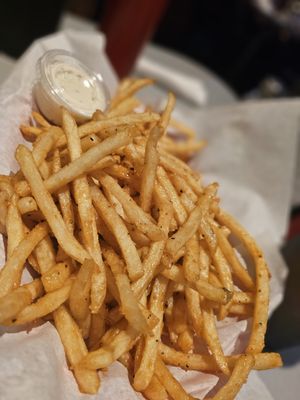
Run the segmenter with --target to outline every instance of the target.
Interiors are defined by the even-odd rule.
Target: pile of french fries
[[[229,215],[220,209],[216,182],[203,188],[199,175],[184,162],[205,144],[196,140],[194,131],[171,118],[175,97],[169,93],[166,106],[159,114],[145,107],[143,112],[134,112],[140,104],[136,97],[136,91],[153,82],[148,79],[128,79],[123,81],[107,112],[96,111],[91,121],[78,126],[67,110],[62,109],[62,127],[53,126],[38,113],[33,112],[33,124],[21,127],[22,134],[33,146],[18,145],[15,156],[20,168],[18,172],[9,176],[0,176],[0,228],[7,241],[7,260],[0,273],[0,323],[9,326],[29,324],[38,321],[52,321],[61,339],[69,366],[82,393],[97,393],[100,386],[99,370],[105,369],[117,360],[126,366],[132,387],[149,400],[178,399],[193,399],[170,372],[167,364],[186,369],[227,375],[227,383],[211,398],[229,400],[235,397],[252,369],[260,370],[281,366],[280,355],[273,353],[262,353],[267,323],[269,295],[269,271],[261,251],[247,232]],[[253,320],[248,343],[242,355],[224,356],[215,322],[227,317]],[[32,281],[23,285],[21,280],[24,268],[31,270]],[[206,350],[200,355],[195,348],[196,338]]]

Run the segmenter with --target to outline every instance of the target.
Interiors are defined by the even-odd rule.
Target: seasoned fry
[[[18,246],[24,237],[25,233],[24,230],[23,223],[17,204],[18,200],[16,195],[12,195],[7,211],[6,220],[7,244],[7,258],[9,259],[12,255],[13,252]]]
[[[68,262],[62,262],[64,263],[60,263],[56,264],[44,273],[43,274],[41,278],[42,283],[47,293],[55,290],[57,290],[63,286],[65,282],[70,276],[72,272],[72,267],[70,263]]]
[[[155,369],[155,373],[160,382],[163,384],[165,388],[168,393],[173,399],[178,400],[192,400],[192,397],[188,395],[180,384],[173,376],[166,367],[162,360],[158,357],[157,357]]]
[[[253,367],[254,363],[254,357],[251,355],[241,355],[237,361],[234,368],[231,376],[227,384],[222,388],[219,391],[213,398],[213,400],[233,400],[238,393],[241,387],[246,381],[250,372]]]
[[[141,207],[144,211],[149,212],[151,204],[151,199],[154,187],[156,176],[156,171],[159,161],[159,155],[157,151],[157,144],[159,139],[163,133],[161,128],[155,126],[151,131],[148,138],[146,145],[145,152],[145,158],[143,170],[141,180],[141,190],[140,197]]]
[[[98,312],[104,300],[106,293],[106,278],[97,231],[96,220],[92,204],[92,200],[87,178],[84,174],[73,181],[73,194],[78,207],[78,211],[80,222],[81,232],[84,245],[99,268],[95,268],[91,277],[91,311],[94,313]],[[62,117],[64,131],[67,138],[69,152],[71,161],[74,161],[81,157],[82,151],[77,126],[75,121],[69,113],[63,108]],[[80,318],[84,320],[87,316]]]
[[[136,204],[130,196],[124,191],[122,189],[114,179],[104,173],[99,179],[100,183],[104,186],[106,190],[113,194],[121,203],[131,223],[135,224],[140,231],[147,235],[150,239],[154,241],[158,241],[164,239],[164,235],[160,228],[154,223],[151,217],[147,214],[139,207]]]
[[[59,243],[66,253],[73,257],[80,262],[89,257],[87,253],[76,239],[71,234],[67,229],[65,224],[51,196],[45,187],[42,179],[36,167],[30,151],[25,146],[21,145],[17,147],[16,156],[23,173],[31,187],[32,194],[42,212],[46,218]]]
[[[21,277],[26,260],[31,253],[39,242],[47,235],[48,231],[48,226],[45,222],[38,225],[31,231],[26,236],[13,251],[10,258],[7,261],[3,267],[0,272],[0,298],[4,296],[14,289],[18,287],[20,284]]]
[[[133,281],[134,281],[141,277],[143,273],[143,269],[140,258],[137,251],[135,246],[129,235],[128,231],[124,223],[108,202],[105,197],[102,193],[95,185],[91,185],[91,193],[94,204],[96,209],[99,213],[104,221],[106,225],[114,235],[119,245],[126,263],[127,268],[129,277]]]
[[[72,283],[70,279],[63,287],[55,291],[46,294],[42,297],[36,302],[26,307],[11,321],[10,325],[20,325],[28,323],[43,317],[57,309],[61,305],[68,299]]]
[[[43,286],[40,280],[36,279],[30,283],[19,287],[1,298],[0,309],[0,323],[3,323],[7,320],[11,319],[21,312],[25,307],[29,305],[32,301],[39,297],[43,294]]]
[[[159,322],[156,326],[153,331],[153,335],[147,335],[145,338],[144,350],[137,370],[135,373],[133,384],[134,388],[138,391],[142,391],[146,389],[149,385],[153,377],[155,369],[155,366],[158,348],[158,343],[159,343],[162,331],[164,304],[165,293],[167,288],[167,280],[162,277],[158,277],[154,282],[151,294],[150,301],[150,310],[159,318]]]
[[[256,277],[256,297],[255,302],[251,336],[247,348],[247,352],[256,354],[261,352],[264,347],[264,339],[266,331],[268,316],[269,292],[269,286],[268,282],[269,278],[269,271],[261,251],[252,238],[232,217],[222,211],[218,216],[218,220],[230,229],[230,231],[240,239],[255,263]]]
[[[85,260],[81,266],[74,281],[70,292],[69,303],[70,310],[72,314],[75,319],[79,324],[86,319],[89,313],[90,297],[91,286],[92,282],[91,283],[92,276],[94,272],[97,267],[93,260]]]
[[[80,361],[87,353],[87,348],[77,325],[67,310],[64,306],[60,306],[53,314],[56,327],[60,336],[63,345],[70,365],[74,367],[74,374],[80,389],[84,393],[94,394],[97,393],[100,385],[100,381],[96,370],[85,369],[77,367],[77,365]]]
[[[132,326],[134,328],[138,331],[144,333],[149,333],[149,327],[145,318],[140,308],[137,300],[130,286],[130,282],[125,271],[124,264],[122,261],[113,250],[106,247],[102,250],[104,251],[105,258],[112,271],[119,292],[122,311],[125,317]]]

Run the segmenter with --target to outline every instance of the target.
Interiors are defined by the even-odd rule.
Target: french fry
[[[222,211],[218,216],[218,221],[229,228],[232,233],[241,240],[255,263],[256,279],[256,294],[251,334],[247,348],[247,352],[255,354],[260,353],[263,349],[268,317],[269,291],[269,271],[261,251],[252,238],[232,217]]]
[[[54,265],[44,273],[43,274],[41,278],[42,283],[47,293],[55,290],[57,290],[63,286],[65,282],[71,275],[72,271],[72,267],[70,263],[71,262],[64,262],[62,263],[58,263]]]
[[[193,398],[186,393],[184,389],[180,384],[173,376],[169,371],[162,360],[158,357],[157,357],[155,369],[155,374],[159,380],[164,386],[169,395],[175,400],[192,400]]]
[[[169,92],[166,106],[161,115],[161,119],[160,123],[162,127],[164,130],[164,134],[165,134],[171,118],[171,114],[175,106],[176,99],[175,98],[174,94],[171,92]]]
[[[25,233],[24,230],[23,223],[17,204],[18,200],[16,195],[12,195],[7,211],[6,220],[7,244],[7,258],[9,259],[12,255],[13,252],[18,246],[24,237]]]
[[[213,398],[213,400],[233,400],[238,393],[241,387],[247,380],[249,374],[254,364],[254,357],[251,355],[241,355],[237,361],[227,384],[222,388],[219,391]]]
[[[209,235],[204,227],[204,215],[206,214],[208,205],[210,201],[212,194],[209,188],[206,193],[199,199],[197,205],[194,209],[190,214],[185,222],[181,226],[176,233],[171,236],[168,240],[166,245],[166,249],[170,256],[174,256],[177,251],[184,246],[187,241],[194,235],[199,227],[200,226],[203,232],[204,236],[209,236]],[[214,186],[212,186],[212,193],[214,190]],[[211,244],[211,240],[207,238],[207,239]]]
[[[131,223],[135,224],[139,230],[148,236],[151,240],[158,241],[164,239],[164,234],[160,229],[153,221],[151,217],[147,214],[139,207],[137,205],[128,194],[124,191],[122,189],[114,179],[107,175],[103,174],[99,179],[100,183],[104,186],[106,190],[113,194],[121,203]]]
[[[37,205],[35,201],[31,196],[27,196],[28,197],[19,198],[17,204],[19,212],[23,215],[34,211],[37,211],[38,209]]]
[[[21,312],[24,308],[37,298],[43,294],[43,286],[40,280],[36,279],[30,283],[19,287],[1,298],[0,309],[0,324],[7,320],[11,319]]]
[[[38,264],[39,268],[39,272],[42,274],[47,272],[48,271],[56,264],[54,246],[48,234],[45,238],[44,238],[39,242],[34,250],[34,254]]]
[[[20,325],[28,323],[36,320],[45,316],[50,313],[54,311],[68,299],[72,283],[70,279],[63,287],[55,291],[46,294],[34,303],[24,308],[15,318],[10,321],[9,325]]]
[[[66,185],[58,190],[57,195],[63,219],[69,232],[72,233],[74,232],[74,227],[75,219],[72,200],[70,191],[68,185]],[[59,151],[60,150],[56,149],[53,156],[53,173],[58,172],[61,168],[61,163]]]
[[[143,395],[149,400],[166,400],[168,399],[168,395],[166,390],[157,377],[154,375],[146,389],[143,391]]]
[[[93,394],[97,393],[100,385],[100,381],[96,370],[94,370],[77,367],[77,365],[88,352],[86,346],[76,322],[72,318],[65,306],[60,306],[53,314],[56,328],[59,334],[67,356],[69,362],[74,369],[74,374],[80,389],[83,393]]]
[[[206,372],[211,372],[211,373],[220,371],[220,369],[212,355],[196,354],[189,354],[178,351],[160,342],[159,347],[159,353],[163,361],[168,364],[181,367],[186,370],[196,370]],[[254,355],[254,364],[253,369],[258,370],[264,370],[281,367],[282,363],[281,356],[277,353],[259,353]],[[240,355],[234,355],[225,357],[230,369],[232,369]]]
[[[129,235],[129,233],[124,223],[108,202],[105,197],[99,189],[95,185],[91,185],[91,193],[95,208],[101,216],[101,217],[114,235],[119,245],[126,263],[127,268],[129,277],[133,282],[142,276],[143,272],[141,261],[135,246]]]
[[[136,330],[129,326],[126,330],[122,330],[118,333],[112,338],[109,344],[106,344],[102,347],[95,351],[90,352],[88,355],[83,358],[78,367],[84,368],[91,369],[99,369],[104,368],[108,366],[122,355],[130,350],[134,344],[138,336],[138,332]]]
[[[92,276],[97,266],[93,260],[86,259],[81,266],[73,283],[70,293],[69,301],[69,305],[71,313],[79,325],[80,327],[82,322],[86,319],[90,311],[89,309],[90,305],[90,295],[92,280]]]
[[[204,304],[202,309],[203,323],[203,337],[208,346],[211,351],[214,358],[221,371],[226,375],[229,376],[230,372],[227,361],[224,355],[223,350],[221,346],[216,327],[215,321],[215,317],[211,308]]]
[[[106,293],[106,278],[97,231],[96,221],[92,201],[90,190],[87,178],[84,174],[73,181],[73,191],[75,200],[77,204],[83,242],[86,248],[98,267],[94,271],[93,275],[91,278],[91,311],[94,313],[98,312],[104,300]],[[62,115],[63,127],[67,140],[71,161],[74,161],[80,158],[82,152],[80,140],[76,123],[72,116],[63,108]]]
[[[65,224],[51,196],[45,187],[42,179],[39,173],[29,150],[24,145],[19,145],[16,152],[16,157],[20,165],[21,169],[29,184],[30,184],[32,193],[38,205],[48,222],[61,247],[65,250],[65,252],[80,262],[89,257],[87,253],[75,238],[71,234],[67,229]]]
[[[159,182],[166,192],[168,196],[169,200],[172,204],[174,211],[174,215],[176,219],[177,222],[181,225],[185,222],[187,218],[187,214],[185,210],[180,201],[179,197],[168,176],[164,169],[162,167],[158,167],[157,173]]]
[[[153,190],[156,177],[156,171],[159,161],[159,155],[157,151],[157,144],[159,139],[163,133],[160,127],[155,126],[150,132],[146,145],[145,152],[145,158],[143,170],[141,180],[141,191],[140,196],[141,208],[148,213],[150,209]]]
[[[111,269],[119,292],[122,311],[125,317],[131,325],[135,330],[144,333],[149,333],[149,327],[145,318],[140,308],[137,300],[130,286],[130,282],[126,273],[125,272],[124,264],[122,261],[113,250],[106,247],[104,247],[103,250],[106,260]]]
[[[42,223],[37,225],[33,230],[29,232],[14,250],[9,258],[3,267],[0,272],[0,298],[4,296],[14,289],[18,287],[20,283],[23,270],[26,260],[32,252],[38,243],[47,235],[48,231],[48,226],[46,223]]]
[[[148,78],[143,78],[145,79],[139,79],[134,81],[130,83],[121,91],[117,93],[117,94],[111,103],[110,108],[110,110],[114,110],[114,108],[118,106],[121,103],[130,97],[136,92],[145,86],[153,84],[153,80]]]
[[[168,281],[162,277],[158,277],[154,282],[151,294],[149,309],[159,318],[159,322],[153,330],[153,334],[145,336],[145,342],[143,352],[138,369],[135,373],[133,384],[134,388],[138,391],[144,391],[149,386],[154,374],[159,341],[161,336],[162,330],[164,306],[164,300]]]

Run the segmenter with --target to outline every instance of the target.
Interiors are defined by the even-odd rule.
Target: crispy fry
[[[135,224],[141,232],[145,234],[152,240],[156,241],[164,239],[164,235],[160,228],[153,222],[152,218],[141,209],[126,192],[122,190],[122,189],[114,179],[104,173],[99,179],[100,183],[104,186],[106,190],[112,193],[121,203],[131,223]]]
[[[72,283],[70,279],[63,287],[55,291],[46,294],[42,297],[36,302],[26,307],[11,321],[10,325],[20,325],[28,323],[43,317],[50,313],[54,311],[68,299]]]
[[[67,310],[64,306],[60,306],[53,314],[56,327],[60,336],[62,342],[69,362],[74,368],[74,374],[81,391],[85,393],[93,394],[97,393],[100,385],[100,381],[96,370],[90,370],[78,367],[76,366],[87,353],[87,348],[77,325]]]
[[[159,380],[164,386],[169,395],[175,400],[192,400],[192,397],[188,395],[178,381],[177,381],[166,367],[162,360],[158,357],[157,357],[155,369],[155,373]]]
[[[159,139],[163,133],[161,128],[155,126],[151,131],[148,138],[145,150],[144,165],[141,180],[141,190],[140,197],[141,207],[144,211],[149,212],[151,204],[152,194],[156,177],[156,171],[159,161],[159,155],[157,151],[157,144]]]
[[[217,218],[223,225],[227,226],[234,235],[240,239],[255,263],[256,277],[256,294],[253,319],[251,336],[247,348],[247,352],[256,354],[262,352],[264,345],[264,339],[266,331],[268,316],[269,292],[269,271],[261,251],[252,238],[232,217],[222,211]]]
[[[34,300],[39,297],[43,294],[43,286],[40,280],[36,279],[30,283],[19,287],[1,298],[0,309],[0,324],[14,317],[18,314],[27,306]]]
[[[250,372],[253,367],[254,363],[254,357],[251,355],[241,355],[238,359],[233,370],[232,374],[229,379],[228,383],[222,388],[219,391],[213,398],[213,400],[232,400],[235,398],[241,387],[246,381]]]
[[[127,268],[129,277],[132,281],[134,281],[141,277],[143,273],[143,270],[140,258],[133,242],[130,237],[126,227],[122,220],[114,210],[108,202],[105,197],[102,193],[95,185],[91,185],[91,193],[94,204],[96,209],[99,213],[107,226],[114,235],[119,245],[126,263]]]
[[[16,157],[21,167],[23,173],[31,187],[32,193],[40,209],[46,218],[51,228],[59,243],[66,253],[73,257],[80,262],[83,262],[85,258],[89,258],[88,254],[67,229],[65,224],[51,196],[45,187],[42,179],[40,176],[31,154],[29,150],[24,145],[19,145],[16,152]]]
[[[38,225],[31,231],[26,236],[13,251],[10,258],[7,261],[3,267],[0,272],[0,298],[4,296],[14,289],[18,287],[20,283],[22,273],[26,260],[31,253],[39,242],[47,235],[48,231],[48,226],[45,222]]]
[[[164,304],[165,293],[167,288],[167,280],[162,277],[158,277],[154,282],[150,299],[150,310],[159,318],[159,322],[156,326],[153,331],[153,335],[147,335],[145,338],[145,342],[144,349],[139,366],[139,367],[135,373],[133,384],[134,388],[138,391],[142,391],[146,389],[149,385],[154,374],[158,345],[161,335],[162,331]]]
[[[65,282],[70,276],[72,272],[72,267],[70,263],[71,262],[62,262],[64,263],[60,263],[56,264],[44,273],[43,274],[41,278],[42,283],[47,293],[55,290],[57,290],[63,286]]]
[[[106,278],[97,231],[96,221],[92,201],[89,185],[85,175],[82,175],[73,181],[73,191],[75,200],[77,204],[81,230],[84,245],[97,265],[91,278],[91,311],[94,313],[98,312],[104,300],[106,293]],[[76,123],[72,116],[63,108],[62,117],[64,131],[67,138],[68,145],[71,161],[74,161],[80,158],[82,151]]]

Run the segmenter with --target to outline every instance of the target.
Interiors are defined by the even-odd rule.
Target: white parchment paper
[[[273,275],[272,286],[272,310],[281,300],[286,269],[278,250],[278,246],[285,232],[291,196],[291,188],[296,160],[297,135],[300,103],[296,101],[255,103],[202,111],[191,110],[183,115],[177,110],[178,117],[194,126],[202,137],[207,138],[208,146],[193,162],[193,166],[203,172],[205,181],[218,180],[221,184],[220,193],[224,208],[233,213],[246,226],[259,242],[266,255]],[[135,393],[128,382],[126,370],[120,363],[114,363],[105,373],[101,373],[102,382],[99,394],[92,396],[80,394],[72,375],[67,366],[62,346],[55,328],[49,322],[28,332],[5,333],[5,329],[0,330],[0,400],[47,399],[65,400],[94,399],[105,400],[118,398],[123,400],[140,399],[142,395]],[[53,48],[63,48],[71,51],[95,70],[101,72],[111,91],[115,89],[117,80],[103,52],[104,37],[92,32],[80,33],[70,31],[49,36],[34,43],[17,63],[11,75],[0,89],[0,173],[8,173],[16,168],[13,154],[17,145],[23,141],[18,129],[19,124],[27,122],[33,105],[31,91],[35,75],[35,63],[44,51]],[[219,377],[192,371],[187,372],[171,367],[172,371],[193,396],[201,399],[218,383]],[[225,354],[242,351],[243,339],[247,333],[248,325],[246,321],[237,322],[233,320],[220,325],[220,335]],[[272,399],[256,373],[252,371],[248,384],[237,397],[241,400],[257,398]],[[5,262],[3,246],[0,252],[1,263]]]

